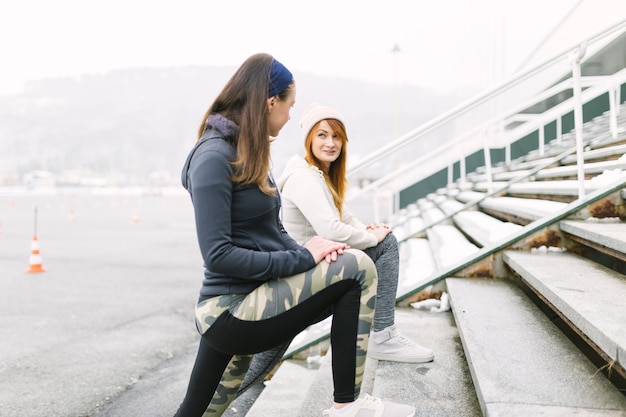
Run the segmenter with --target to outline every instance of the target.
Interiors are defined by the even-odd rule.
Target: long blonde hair
[[[333,131],[342,141],[342,148],[340,154],[336,160],[331,163],[327,173],[324,176],[325,181],[333,197],[333,201],[339,212],[340,218],[342,217],[342,209],[347,190],[346,165],[348,136],[344,124],[338,120],[334,119],[322,119],[327,122],[329,126]],[[314,155],[312,149],[313,140],[316,134],[317,129],[322,120],[319,120],[311,129],[306,137],[304,146],[306,152],[305,159],[310,165],[314,166],[323,171],[321,162]]]

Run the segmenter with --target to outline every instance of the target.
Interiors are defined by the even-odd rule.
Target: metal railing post
[[[491,192],[493,188],[492,172],[491,161],[490,150],[488,144],[485,144],[483,149],[485,161],[486,174],[488,187],[488,191]]]
[[[611,135],[613,139],[617,138],[618,133],[617,130],[617,109],[619,108],[617,100],[617,94],[615,86],[611,86],[608,91],[609,99],[609,113],[610,129]]]
[[[584,180],[585,182],[584,171],[583,138],[583,117],[581,93],[581,61],[585,54],[586,50],[586,44],[582,43],[570,56],[572,68],[573,89],[574,101],[574,118],[576,145],[578,182],[579,186],[579,199],[583,199],[585,194]]]
[[[466,179],[466,165],[465,156],[463,156],[460,160],[460,172],[461,182],[464,183],[465,183]]]

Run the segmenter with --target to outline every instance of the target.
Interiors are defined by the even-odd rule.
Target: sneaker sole
[[[323,412],[323,416],[330,416],[330,410],[324,410]],[[414,417],[415,415],[415,411],[410,414],[405,416],[406,417]]]
[[[390,361],[394,362],[415,363],[425,363],[430,362],[434,360],[434,355],[427,357],[410,357],[399,355],[388,354],[368,352],[368,356],[373,359],[380,360]],[[411,415],[407,417],[412,417]]]

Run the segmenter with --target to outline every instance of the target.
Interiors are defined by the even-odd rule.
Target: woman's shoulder
[[[189,178],[192,176],[199,177],[214,178],[214,174],[220,174],[225,173],[228,177],[232,172],[232,166],[231,162],[235,159],[236,152],[232,146],[224,140],[219,138],[202,141],[196,144],[193,149],[187,157],[181,175],[182,183],[185,188],[189,188]]]
[[[213,138],[200,143],[197,147],[189,163],[190,166],[197,166],[209,164],[213,164],[228,165],[236,159],[236,151],[233,146],[223,139],[219,138]]]
[[[230,159],[234,157],[236,153],[236,150],[232,144],[231,144],[222,137],[212,137],[199,144],[196,153],[199,154],[209,154],[213,153],[217,155],[222,155]]]
[[[318,178],[323,180],[323,174],[316,167],[309,165],[303,157],[296,155],[290,158],[278,180],[279,189],[282,189],[287,182],[292,179],[294,180],[300,181],[308,179],[313,180]]]

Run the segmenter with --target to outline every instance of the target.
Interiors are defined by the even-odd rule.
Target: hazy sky
[[[19,93],[25,80],[105,72],[112,69],[143,66],[214,65],[238,65],[252,53],[269,52],[295,73],[299,71],[393,83],[396,78],[401,82],[429,86],[445,91],[463,84],[485,86],[511,73],[580,0],[384,0],[320,0],[304,2],[289,0],[263,1],[258,0],[0,0],[0,95]],[[396,54],[391,52],[396,43],[401,51]]]

